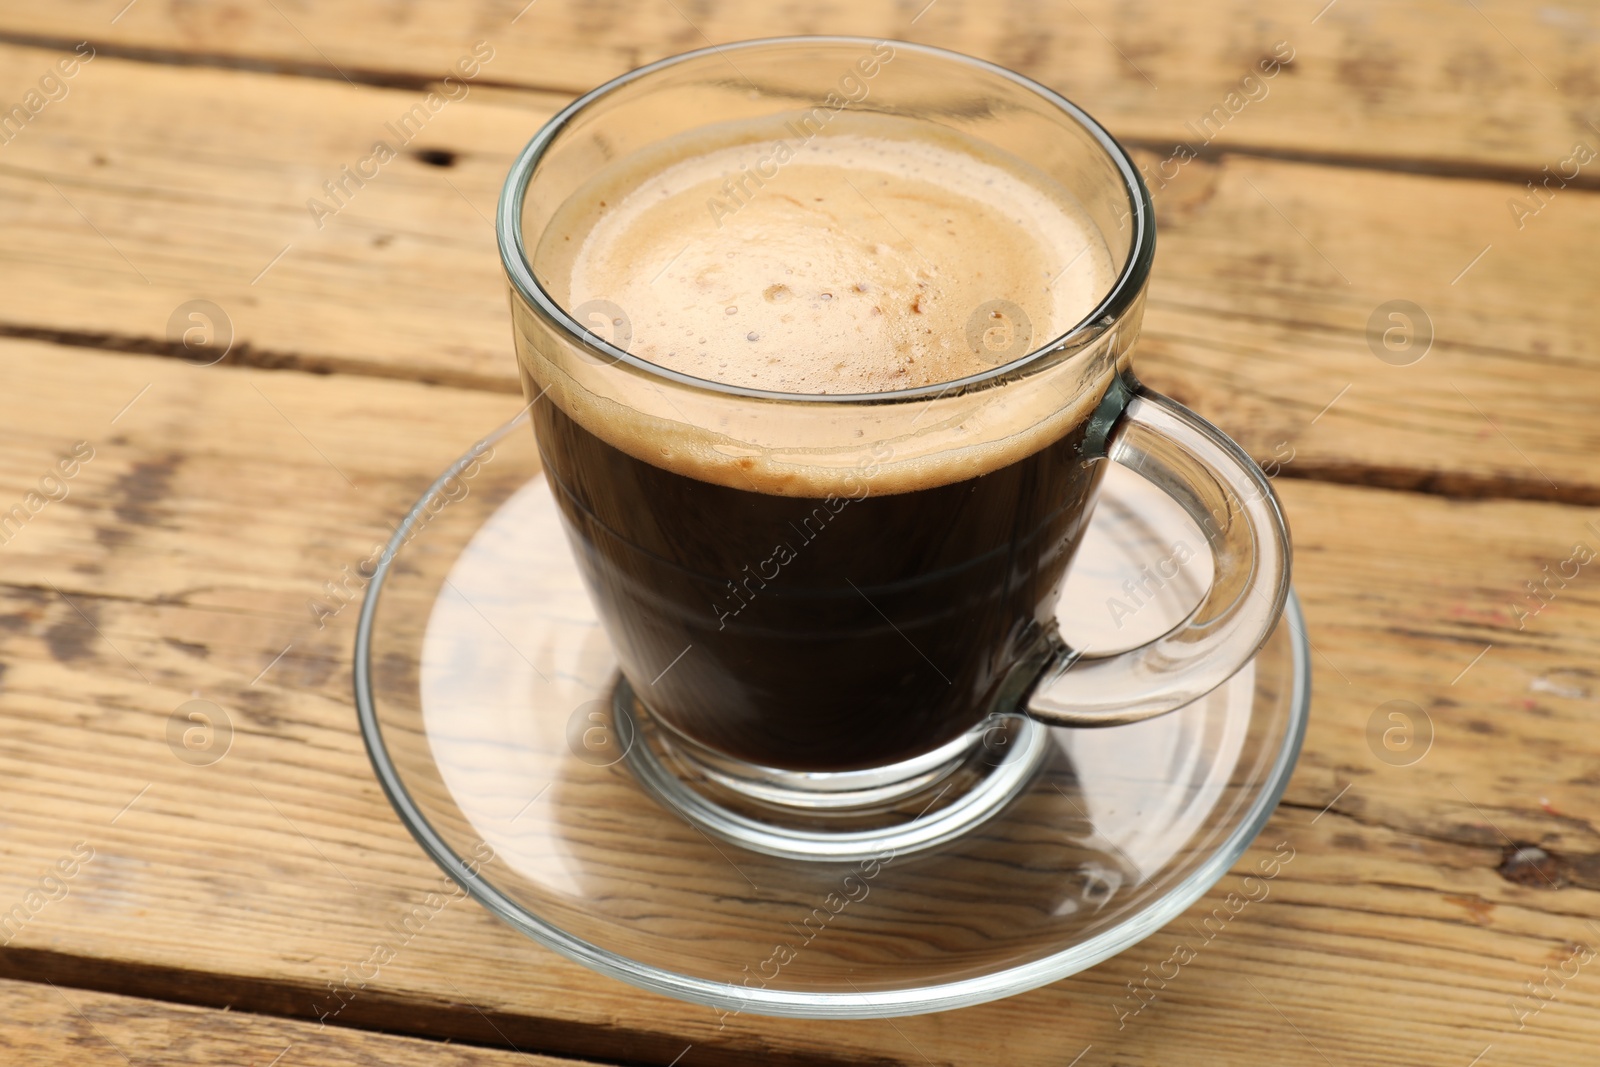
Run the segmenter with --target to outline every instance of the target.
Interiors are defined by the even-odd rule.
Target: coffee
[[[840,415],[840,442],[829,448],[774,453],[729,445],[726,433],[698,418],[676,421],[564,385],[532,408],[541,453],[587,580],[633,689],[663,723],[727,756],[790,770],[834,771],[876,766],[922,754],[970,729],[987,714],[1010,672],[1041,644],[1060,582],[1080,538],[1100,469],[1080,454],[1088,420],[1108,377],[1095,390],[1056,397],[1048,413],[937,425],[945,446],[920,449],[913,434],[853,446],[849,412]],[[598,311],[591,328],[637,356],[676,373],[753,390],[837,396],[934,386],[990,370],[1076,325],[1108,290],[1113,272],[1105,242],[1067,191],[1025,165],[931,123],[860,115],[796,146],[780,167],[771,162],[783,127],[739,124],[619,159],[575,192],[536,236],[538,279],[565,308]],[[530,397],[552,384],[523,362]],[[790,418],[788,406],[772,405],[771,420]]]
[[[955,380],[990,368],[1012,338],[989,338],[975,350],[968,336],[974,311],[999,303],[1006,306],[999,319],[982,319],[983,329],[1024,330],[1040,343],[1065,332],[1088,312],[1110,284],[1110,259],[1098,235],[1065,191],[982,146],[931,124],[855,115],[798,148],[781,168],[769,156],[788,130],[738,125],[661,148],[598,177],[565,204],[540,239],[540,274],[568,309],[608,303],[625,313],[629,351],[656,364],[700,378],[762,390],[819,394],[875,393]],[[602,311],[592,326],[604,337],[614,334]]]

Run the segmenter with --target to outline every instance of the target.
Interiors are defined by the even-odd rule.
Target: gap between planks
[[[224,53],[146,47],[90,41],[98,55],[161,66],[181,66],[275,74],[340,82],[369,87],[425,91],[440,83],[437,76],[358,66],[332,67],[310,62],[235,55]],[[1205,145],[1194,153],[1198,159],[1211,161],[1227,155],[1364,170],[1396,172],[1452,179],[1522,182],[1539,178],[1542,172],[1533,168],[1468,160],[1283,149],[1269,144],[1231,143],[1225,146]],[[584,92],[568,86],[511,81],[480,75],[473,85],[511,91],[576,98]],[[0,44],[70,52],[80,41],[51,36],[0,30]],[[1118,140],[1126,147],[1162,153],[1172,150],[1176,142],[1151,138],[1123,137]],[[1600,191],[1600,174],[1581,173],[1565,182],[1564,187]]]
[[[1296,480],[1416,493],[1458,500],[1504,500],[1600,507],[1600,486],[1549,483],[1532,472],[1525,479],[1393,465],[1305,461],[1282,469],[1279,476]],[[257,349],[245,342],[235,345],[220,366],[298,372],[322,376],[338,374],[504,394],[520,394],[520,386],[515,378],[449,373],[328,356],[310,356],[292,352]],[[180,358],[187,355],[183,345],[154,338],[98,332],[78,332],[0,323],[0,337],[37,341],[98,352]]]
[[[603,1026],[546,1016],[512,1014],[466,1002],[423,1001],[365,989],[330,1024],[343,1030],[380,1033],[413,1039],[591,1063],[668,1065],[684,1054],[684,1038],[630,1027],[615,1021]],[[0,978],[191,1007],[239,1011],[262,1017],[318,1023],[310,1004],[320,991],[307,985],[279,979],[200,971],[110,958],[92,958],[40,949],[0,948]],[[819,1067],[842,1064],[883,1065],[883,1057],[762,1047],[757,1054],[748,1046],[695,1045],[695,1067],[743,1067],[755,1058],[774,1067]]]
[[[343,1067],[381,1063],[414,1067],[423,1064],[547,1067],[615,1067],[622,1061],[553,1057],[415,1035],[382,1033],[343,1026],[327,1030],[301,1020],[254,1012],[199,1007],[137,995],[110,994],[52,983],[0,978],[0,1045],[12,1054],[7,1064],[64,1066],[117,1061],[105,1055],[108,1047],[131,1064],[155,1062],[192,1065],[249,1062],[253,1067],[335,1062]]]

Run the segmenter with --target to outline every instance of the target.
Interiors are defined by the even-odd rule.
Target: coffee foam
[[[535,273],[565,308],[601,307],[623,327],[592,316],[588,324],[647,361],[695,377],[756,389],[823,395],[878,392],[940,384],[990,369],[1070,329],[1091,311],[1115,278],[1110,253],[1084,211],[1064,188],[1025,165],[939,125],[882,116],[849,115],[807,140],[793,127],[768,122],[701,131],[619,160],[595,175],[558,209],[536,242]],[[741,428],[722,411],[646,413],[654,404],[597,395],[551,364],[531,370],[562,407],[588,429],[639,459],[717,484],[793,496],[853,495],[866,469],[874,493],[901,492],[971,477],[1024,457],[1063,435],[1089,414],[1103,389],[1105,374],[1030,398],[1017,396],[1035,385],[992,390],[983,405],[937,401],[919,426],[873,429],[875,407],[841,413],[831,439],[810,404],[760,405],[759,423]],[[875,440],[881,455],[863,460]]]

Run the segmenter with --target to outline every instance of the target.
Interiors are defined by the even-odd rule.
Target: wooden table
[[[0,108],[25,108],[0,137],[0,514],[0,604],[0,914],[0,1062],[14,1063],[513,1064],[566,1056],[611,1063],[1301,1064],[1593,1064],[1600,1031],[1600,734],[1600,563],[1600,436],[1600,7],[1483,0],[1289,0],[1281,4],[874,0],[742,6],[725,0],[503,0],[385,2],[66,0],[0,5]],[[1317,678],[1310,735],[1283,804],[1238,871],[1290,841],[1294,864],[1137,1017],[1119,1022],[1116,1005],[1186,930],[1186,920],[1076,978],[984,1007],[893,1021],[826,1023],[732,1017],[632,990],[532,945],[472,904],[447,908],[327,1026],[316,1006],[394,919],[443,882],[379,793],[357,735],[349,691],[354,608],[320,620],[311,609],[454,455],[519,407],[504,292],[489,216],[512,155],[559,104],[634,65],[710,42],[789,32],[859,33],[949,45],[1017,68],[1061,90],[1102,119],[1150,168],[1162,237],[1138,364],[1150,383],[1206,413],[1273,469],[1292,524]],[[482,40],[493,50],[466,96],[437,112],[411,146],[329,214],[307,206]],[[201,767],[174,757],[170,721],[193,698],[219,705],[234,731],[225,758]],[[1384,748],[1391,700],[1422,709],[1432,747]],[[234,343],[225,360],[203,367],[180,336],[207,319]],[[1192,910],[1207,912],[1239,884],[1236,871]],[[1411,332],[1384,305],[1412,301]]]

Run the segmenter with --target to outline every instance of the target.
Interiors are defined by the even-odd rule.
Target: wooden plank
[[[10,279],[0,294],[0,332],[136,351],[183,352],[167,332],[177,308],[196,298],[221,306],[236,338],[229,361],[368,373],[514,392],[509,322],[489,215],[511,155],[560,101],[548,95],[481,90],[438,114],[415,146],[455,153],[446,169],[403,154],[318,230],[305,204],[341,165],[362,157],[387,122],[414,102],[415,92],[234,72],[164,68],[100,57],[78,72],[73,93],[0,153],[0,220],[9,238],[0,260]],[[1600,389],[1600,316],[1583,275],[1570,269],[1600,240],[1600,193],[1565,189],[1518,231],[1505,204],[1512,185],[1230,156],[1187,163],[1157,196],[1162,236],[1139,367],[1152,384],[1192,403],[1265,460],[1293,455],[1287,473],[1485,495],[1600,502],[1599,431],[1584,400]],[[1431,351],[1414,366],[1391,366],[1374,355],[1368,323],[1388,328],[1379,307],[1402,298],[1422,306],[1432,327]],[[0,100],[54,54],[0,46]]]
[[[556,108],[555,97],[518,93],[490,105],[473,96],[435,115],[410,151],[390,163],[347,209],[319,229],[306,204],[342,166],[360,161],[420,94],[253,74],[156,67],[101,58],[79,68],[70,97],[44,111],[0,154],[0,220],[11,239],[0,253],[0,268],[18,284],[0,297],[0,321],[29,329],[56,330],[114,346],[170,351],[168,324],[178,306],[199,298],[214,300],[231,320],[236,353],[259,363],[304,360],[321,369],[388,364],[380,373],[514,389],[504,288],[488,216],[494,207],[493,175],[508,168],[510,152]],[[21,93],[59,54],[36,50],[0,49],[0,100]],[[431,147],[448,148],[464,158],[454,171],[424,164],[414,152]],[[155,110],[126,109],[129,92]]]
[[[1466,495],[1501,495],[1595,503],[1597,483],[1582,456],[1595,451],[1590,398],[1600,393],[1599,317],[1570,264],[1581,258],[1579,242],[1600,238],[1600,195],[1582,192],[1552,204],[1518,231],[1504,205],[1511,188],[1503,184],[1224,157],[1217,165],[1192,161],[1157,198],[1159,247],[1145,337],[1135,365],[1148,380],[1214,418],[1264,462],[1275,458],[1295,477],[1322,477]]]
[[[1464,501],[1306,482],[1280,483],[1297,540],[1297,575],[1316,649],[1316,704],[1304,755],[1283,806],[1236,870],[1187,915],[1133,951],[1052,987],[975,1009],[888,1022],[819,1023],[734,1017],[636,992],[537,949],[472,905],[448,906],[348,1006],[338,1022],[552,1053],[666,1064],[692,1047],[689,1062],[995,1063],[1061,1064],[1093,1045],[1083,1062],[1159,1063],[1183,1046],[1187,1063],[1317,1062],[1309,1044],[1337,1063],[1468,1062],[1489,1044],[1498,1062],[1589,1063],[1600,988],[1583,972],[1534,1003],[1524,989],[1592,945],[1600,866],[1592,776],[1600,597],[1584,569],[1520,630],[1511,605],[1579,540],[1598,545],[1588,508],[1520,502]],[[316,629],[304,603],[369,548],[407,499],[468,442],[518,406],[513,397],[347,376],[186,365],[169,360],[0,341],[0,377],[13,384],[0,409],[0,499],[22,499],[76,439],[95,442],[64,500],[46,505],[0,553],[0,901],[16,901],[81,840],[94,848],[65,897],[40,910],[0,952],[0,971],[72,985],[311,1018],[345,966],[367,958],[384,925],[443,883],[399,825],[373,781],[349,711],[349,610]],[[178,705],[198,695],[226,708],[236,729],[232,749],[208,768],[185,765],[167,749],[166,724]],[[1416,702],[1433,721],[1433,747],[1411,767],[1386,764],[1368,743],[1369,722],[1392,699]],[[1281,841],[1297,856],[1266,897],[1203,945],[1193,931]],[[1164,964],[1183,942],[1196,956],[1131,1020],[1127,984]],[[1527,871],[1499,873],[1510,841],[1545,848],[1554,889]],[[1514,1004],[1541,1006],[1518,1024]]]
[[[187,1065],[237,1064],[249,1067],[286,1067],[314,1063],[322,1067],[367,1067],[376,1063],[398,1067],[573,1067],[577,1061],[362,1032],[246,1013],[206,1009],[11,980],[0,980],[0,1046],[10,1067],[74,1067],[118,1062]]]
[[[7,3],[0,12],[0,32],[13,40],[89,41],[162,61],[246,64],[388,83],[440,77],[471,43],[484,39],[497,50],[489,76],[502,83],[579,93],[642,63],[712,43],[793,33],[838,33],[914,40],[969,52],[1032,75],[1084,104],[1122,137],[1202,145],[1201,120],[1219,106],[1233,110],[1215,142],[1357,159],[1401,160],[1443,168],[1493,165],[1531,174],[1564,157],[1576,139],[1594,140],[1596,114],[1579,103],[1593,91],[1598,18],[1589,7],[1529,9],[1510,0],[1489,0],[1465,6],[1441,0],[1311,2],[1267,10],[1244,0],[1223,0],[1155,9],[1100,0],[1073,3],[1012,0],[996,5],[898,0],[757,7],[716,0],[679,5],[623,0],[597,7],[582,0],[478,0],[472,4],[414,3],[399,7],[376,0],[333,6],[289,4],[236,6],[216,11],[111,0],[81,0],[62,4]],[[1259,84],[1243,81],[1275,54],[1294,58],[1289,74]]]

